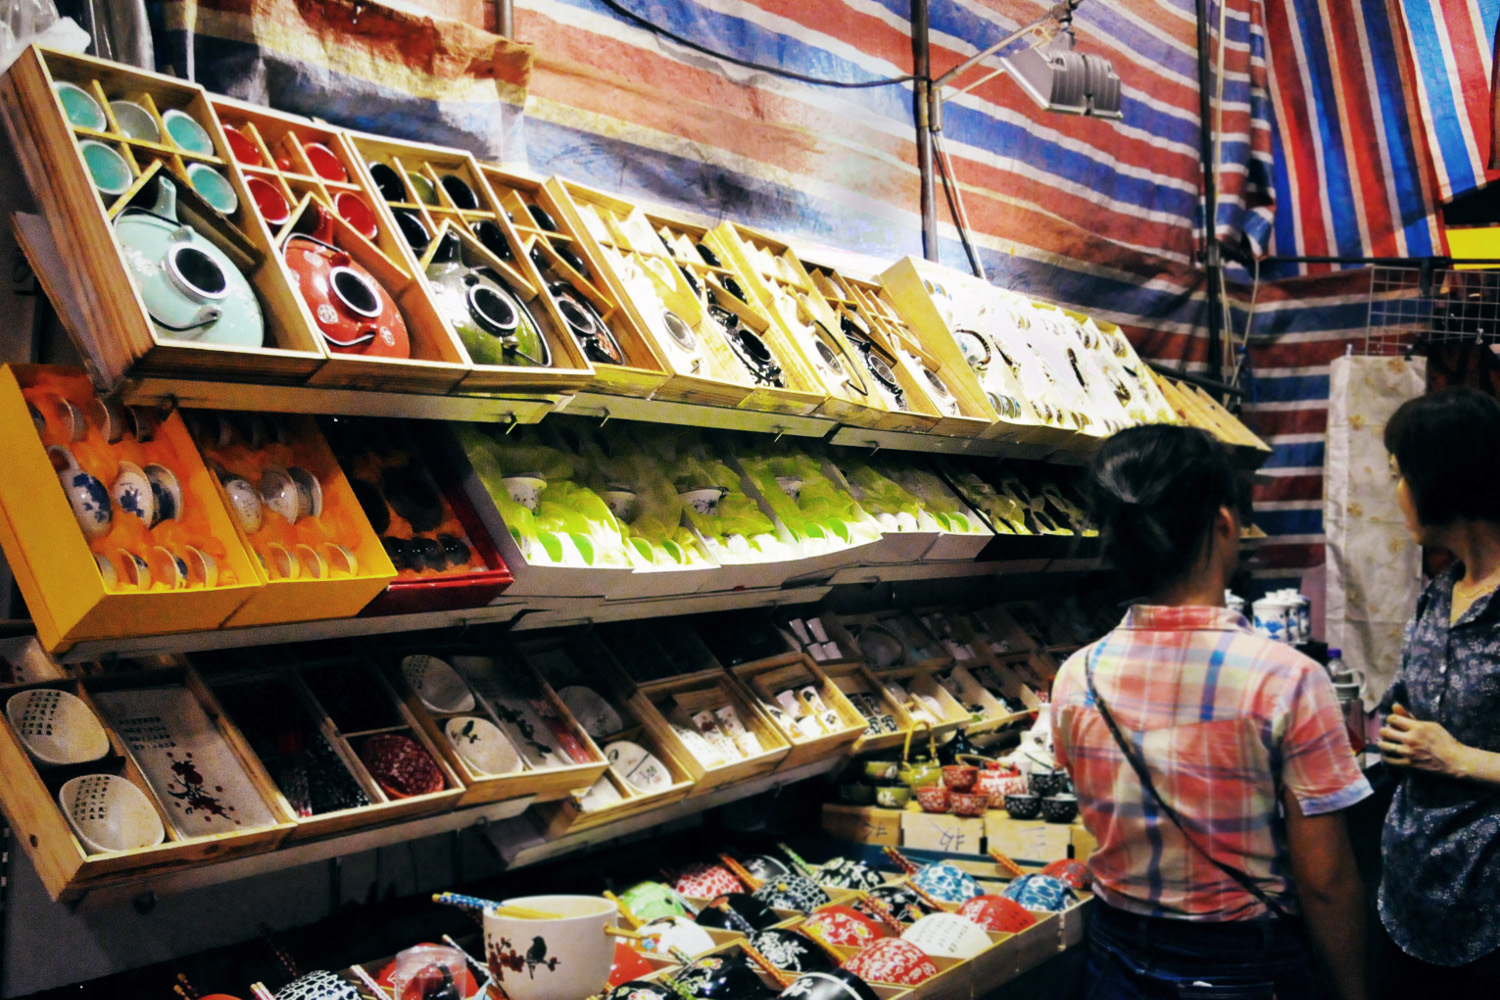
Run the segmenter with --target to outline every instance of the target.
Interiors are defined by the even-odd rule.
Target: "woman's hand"
[[[1457,740],[1439,723],[1415,719],[1405,707],[1398,703],[1393,705],[1392,710],[1380,732],[1377,744],[1385,761],[1390,764],[1452,777],[1463,777],[1465,755],[1469,748]]]

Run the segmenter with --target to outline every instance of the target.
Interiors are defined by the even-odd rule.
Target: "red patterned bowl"
[[[742,893],[747,891],[745,885],[724,866],[704,863],[695,863],[683,869],[679,874],[674,884],[674,889],[681,895],[695,898],[710,899],[729,893]]]
[[[1026,794],[1028,790],[1026,777],[1018,769],[1001,765],[980,772],[976,784],[976,790],[987,794],[990,798],[992,808],[1003,808],[1005,796],[1009,794]]]
[[[861,947],[873,941],[891,936],[888,930],[879,922],[847,906],[831,905],[818,909],[808,918],[800,929],[826,943],[834,946]]]
[[[962,793],[970,792],[974,788],[979,776],[979,770],[976,766],[968,765],[950,765],[942,767],[943,781],[944,785],[952,791]]]
[[[381,788],[394,798],[403,798],[441,791],[445,786],[444,776],[425,749],[411,737],[401,734],[378,734],[365,739],[359,750],[359,757]]]
[[[1017,933],[1033,925],[1036,921],[1035,916],[1013,900],[998,895],[984,895],[965,901],[957,913],[987,931],[998,933]]]
[[[1091,883],[1091,874],[1086,863],[1082,861],[1071,859],[1061,859],[1049,863],[1041,869],[1041,873],[1061,879],[1075,889],[1086,890]]]
[[[922,809],[927,812],[938,813],[947,813],[950,807],[950,790],[941,786],[923,786],[916,789],[917,797]]]
[[[968,817],[979,817],[984,815],[990,804],[990,798],[986,793],[953,793],[951,797],[951,807],[953,815]]]
[[[936,975],[939,971],[934,963],[921,949],[907,941],[895,938],[885,938],[871,943],[845,962],[841,968],[869,982],[915,986]]]

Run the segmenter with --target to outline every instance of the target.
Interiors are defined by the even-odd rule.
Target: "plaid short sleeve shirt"
[[[1292,791],[1306,816],[1344,809],[1372,793],[1352,751],[1332,687],[1321,666],[1290,648],[1255,635],[1242,616],[1223,608],[1134,606],[1116,630],[1068,659],[1054,682],[1052,720],[1056,757],[1073,775],[1083,821],[1099,845],[1089,859],[1099,897],[1115,908],[1148,915],[1215,921],[1265,917],[1268,908],[1189,845],[1146,792],[1109,731],[1088,689],[1086,670],[1138,757],[1145,761],[1158,792],[1174,808],[1199,845],[1246,874],[1285,909],[1296,911],[1284,825],[1278,806],[1283,787]]]

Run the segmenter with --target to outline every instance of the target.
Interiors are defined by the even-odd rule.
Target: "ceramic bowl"
[[[335,209],[339,216],[367,240],[375,240],[379,234],[379,228],[377,218],[373,210],[361,195],[346,191],[338,194],[335,198]]]
[[[476,703],[474,696],[463,679],[453,667],[440,658],[424,654],[413,654],[402,659],[400,667],[403,676],[412,690],[429,710],[444,714],[473,712]]]
[[[556,914],[558,918],[541,920],[503,916],[495,912],[484,913],[484,932],[486,952],[490,972],[508,1000],[576,1000],[601,994],[607,983],[615,952],[605,929],[619,914],[613,901],[595,896],[543,895],[504,900],[505,904]]]
[[[689,490],[679,493],[679,499],[697,514],[716,517],[721,500],[729,493],[726,488],[714,486],[706,488]]]
[[[188,166],[187,171],[188,182],[211,208],[223,215],[228,216],[232,215],[238,210],[239,202],[238,196],[227,178],[216,169],[206,164],[195,163]]]
[[[1040,874],[1048,875],[1063,881],[1073,888],[1079,890],[1086,890],[1092,882],[1092,876],[1086,863],[1080,860],[1072,859],[1059,859],[1048,864],[1042,868]]]
[[[996,933],[1017,933],[1033,925],[1037,918],[1029,911],[1013,900],[997,895],[982,895],[966,902],[958,909],[958,915],[967,919],[986,931]]]
[[[695,920],[701,926],[731,930],[746,934],[767,928],[780,922],[781,918],[764,903],[747,893],[736,892],[718,896],[702,908]]]
[[[299,977],[285,986],[274,995],[274,1000],[359,1000],[360,994],[354,984],[329,971],[316,971]]]
[[[1044,819],[1050,823],[1071,823],[1078,815],[1078,802],[1076,796],[1069,794],[1060,794],[1047,797],[1041,800],[1041,811]]]
[[[688,1000],[755,1000],[762,997],[769,999],[770,993],[761,980],[754,967],[742,953],[727,953],[703,956],[682,967],[673,977],[674,988]]]
[[[826,890],[804,875],[790,874],[769,880],[753,893],[754,897],[772,908],[806,913],[831,902]]]
[[[804,935],[792,930],[781,928],[770,928],[750,936],[749,944],[778,969],[794,973],[829,970],[835,967],[834,960],[824,949]]]
[[[867,945],[843,964],[842,968],[868,982],[875,982],[906,986],[916,986],[939,973],[937,967],[920,947],[906,939],[884,938]]]
[[[441,176],[438,181],[456,208],[466,211],[476,210],[480,208],[479,199],[470,185],[460,175],[449,173]]]
[[[842,905],[823,906],[808,917],[802,928],[805,932],[830,945],[838,947],[862,947],[872,941],[891,936],[884,924],[848,906]]]
[[[662,955],[667,955],[675,948],[691,956],[696,956],[720,947],[707,930],[685,917],[673,916],[656,920],[644,926],[641,931],[653,936],[655,946],[653,950]]]
[[[942,768],[942,772],[944,785],[954,792],[965,793],[972,791],[975,787],[979,774],[979,770],[976,766],[968,765],[949,765]]]
[[[741,865],[756,879],[763,882],[772,878],[783,877],[796,873],[795,869],[786,862],[774,856],[762,854],[748,856],[742,860]]]
[[[444,732],[455,751],[478,775],[502,775],[516,773],[522,769],[522,761],[516,750],[500,729],[487,719],[469,714],[449,718],[444,725]]]
[[[146,465],[143,471],[149,483],[154,502],[154,516],[149,522],[152,527],[164,521],[179,519],[183,511],[183,492],[176,476],[170,469],[163,465],[154,463]]]
[[[681,995],[669,987],[660,983],[644,979],[621,982],[605,995],[604,1000],[681,1000]]]
[[[512,501],[534,512],[539,504],[541,492],[547,488],[547,481],[538,474],[527,474],[503,478],[503,483]]]
[[[58,794],[58,801],[79,839],[90,853],[102,853],[137,849],[161,844],[166,833],[154,806],[143,791],[125,778],[107,774],[90,774],[76,777],[63,784]]]
[[[1032,874],[1020,877],[1011,882],[1001,895],[1015,901],[1028,910],[1041,911],[1062,911],[1069,903],[1077,900],[1076,893],[1067,883],[1053,876],[1038,874]]]
[[[78,145],[93,184],[101,194],[113,196],[124,194],[135,180],[128,163],[120,153],[108,144],[92,139],[80,141]]]
[[[911,790],[904,786],[881,786],[876,788],[876,804],[888,808],[904,809],[910,801]]]
[[[226,140],[234,159],[243,164],[251,166],[264,166],[265,162],[260,150],[252,140],[238,128],[232,125],[223,125]]]
[[[37,688],[16,693],[6,702],[6,714],[13,729],[25,745],[29,753],[40,763],[59,766],[79,764],[100,759],[110,752],[108,735],[86,702],[67,691],[48,688]]]
[[[938,902],[960,903],[983,893],[972,875],[947,862],[938,862],[926,866],[911,877],[912,884]]]
[[[215,155],[215,150],[212,140],[206,130],[187,112],[177,109],[167,109],[161,113],[162,121],[168,136],[176,146],[187,151],[205,155]]]
[[[971,959],[990,947],[992,942],[984,930],[969,920],[955,913],[933,913],[921,918],[903,933],[902,939],[916,945],[929,955],[950,957],[962,960]]]
[[[895,883],[881,886],[869,891],[867,900],[858,900],[852,905],[856,910],[873,918],[879,916],[870,902],[877,903],[898,921],[905,923],[912,922],[926,912],[931,907],[909,885]]]
[[[122,512],[134,515],[149,527],[157,523],[155,493],[149,479],[141,468],[133,463],[122,461],[109,491],[112,502]]]
[[[929,785],[916,788],[916,795],[923,811],[933,813],[947,813],[951,806],[951,792],[946,788],[940,785]]]
[[[319,517],[323,510],[324,499],[320,481],[311,471],[298,466],[290,466],[285,470],[296,486],[299,517]]]
[[[1062,792],[1067,780],[1065,772],[1060,770],[1033,770],[1028,777],[1028,786],[1031,793],[1040,797],[1052,796]]]
[[[711,899],[727,893],[742,893],[746,891],[744,883],[727,868],[719,864],[697,862],[687,866],[678,874],[674,883],[674,889],[683,896],[704,899]]]
[[[248,534],[253,534],[260,529],[263,519],[263,505],[258,491],[248,480],[225,472],[220,472],[220,481],[229,502],[230,509],[240,527]]]
[[[779,994],[778,1000],[878,1000],[878,996],[873,989],[858,976],[843,969],[837,969],[825,972],[817,971],[805,973]]]
[[[884,876],[862,860],[847,858],[834,858],[817,867],[814,872],[815,881],[824,886],[864,891],[875,888],[885,882]]]
[[[1029,820],[1037,818],[1041,812],[1041,798],[1034,794],[1006,794],[1004,801],[1004,807],[1011,819],[1020,820]]]
[[[261,177],[248,177],[245,183],[256,209],[268,225],[275,229],[285,225],[291,219],[291,207],[284,194],[275,185]]]
[[[567,708],[592,739],[599,739],[620,732],[623,727],[623,722],[619,714],[607,700],[592,688],[581,685],[569,685],[558,690],[557,694]]]
[[[285,469],[275,466],[267,466],[263,471],[258,490],[262,502],[265,508],[279,515],[289,523],[295,524],[300,517],[301,505],[298,488],[295,482]]]
[[[688,915],[688,910],[680,898],[670,887],[655,881],[644,881],[630,887],[620,894],[620,899],[637,921],[649,922],[667,917]]]
[[[401,178],[400,173],[388,164],[381,162],[370,162],[368,166],[371,178],[374,182],[378,193],[388,202],[407,202],[405,185]]]
[[[863,765],[864,774],[867,779],[874,782],[885,781],[895,781],[898,775],[898,764],[893,761],[865,761]]]
[[[52,84],[53,89],[62,105],[68,121],[74,125],[100,132],[107,131],[108,123],[104,111],[94,96],[85,88],[70,82],[58,80]]]
[[[637,494],[633,491],[621,487],[603,490],[600,495],[613,516],[618,520],[627,524],[633,520],[637,509],[636,506]]]
[[[303,151],[316,174],[323,179],[341,183],[349,182],[348,172],[336,154],[326,146],[320,143],[314,142],[303,145]]]
[[[427,205],[436,207],[440,204],[435,185],[426,175],[413,171],[407,171],[407,178],[411,188],[420,202]]]
[[[60,446],[51,446],[46,450],[73,511],[76,520],[85,536],[90,539],[103,537],[109,532],[112,522],[112,503],[109,491],[100,480],[83,469],[69,450]]]
[[[446,783],[442,772],[425,749],[412,737],[398,733],[382,733],[365,738],[359,749],[359,757],[378,784],[393,798],[399,799],[442,791]]]
[[[860,805],[870,805],[876,801],[876,789],[871,785],[860,783],[848,783],[839,786],[838,793],[840,801],[847,804]]]
[[[982,817],[989,808],[989,795],[982,793],[954,793],[951,797],[951,810],[954,816],[969,817]]]

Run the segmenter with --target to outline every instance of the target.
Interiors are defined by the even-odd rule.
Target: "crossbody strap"
[[[1214,856],[1187,831],[1177,812],[1165,801],[1157,790],[1145,764],[1135,753],[1120,729],[1108,707],[1098,692],[1094,682],[1094,665],[1102,650],[1102,644],[1097,646],[1088,659],[1085,672],[1088,691],[1125,758],[1137,775],[1142,785],[1160,809],[1177,828],[1189,845],[1269,909],[1277,918],[1290,919],[1290,914],[1268,894],[1258,886],[1248,874],[1222,861]]]

